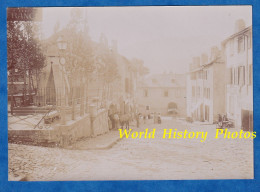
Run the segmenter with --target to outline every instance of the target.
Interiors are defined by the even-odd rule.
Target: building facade
[[[201,57],[197,57],[193,58],[193,62],[190,66],[190,70],[187,76],[187,116],[191,117],[197,121],[206,121],[212,123],[217,120],[219,114],[225,113],[225,64],[220,50],[216,47],[212,47],[211,51],[211,55],[209,59],[206,54],[202,54]]]
[[[252,26],[246,28],[243,20],[238,20],[236,23],[236,29],[235,33],[228,38],[222,42],[227,70],[226,100],[226,106],[227,114],[228,118],[233,119],[237,127],[240,127],[244,130],[253,130],[253,82],[252,43]]]
[[[169,74],[163,73],[165,74],[158,74],[152,75],[144,79],[139,83],[137,95],[138,111],[144,114],[155,113],[153,112],[160,113],[163,115],[172,115],[180,117],[186,117],[186,81],[185,74],[179,74],[167,73]]]

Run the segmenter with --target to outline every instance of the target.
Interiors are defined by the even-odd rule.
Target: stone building
[[[237,20],[235,27],[235,33],[223,41],[222,44],[225,56],[225,60],[227,69],[227,74],[226,97],[226,108],[228,117],[234,120],[236,126],[241,128],[245,130],[253,130],[253,74],[252,67],[253,69],[252,50],[252,26],[246,27],[243,20]]]
[[[186,117],[186,81],[185,74],[163,73],[165,74],[158,74],[152,75],[144,79],[139,83],[138,90],[137,94],[138,94],[137,98],[138,108],[139,112],[146,114],[147,113],[154,113],[152,112],[160,113],[163,115],[172,115],[182,117]]]
[[[221,51],[216,47],[212,47],[211,52],[210,59],[206,54],[202,54],[201,57],[194,57],[193,62],[190,66],[189,72],[187,76],[187,115],[195,120],[200,121],[207,121],[213,123],[218,118],[218,114],[225,114],[225,65]]]

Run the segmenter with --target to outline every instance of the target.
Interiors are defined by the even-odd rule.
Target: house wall
[[[185,87],[171,88],[149,88],[141,87],[143,88],[138,88],[138,98],[139,112],[144,113],[150,113],[155,112],[160,113],[163,115],[167,115],[168,108],[168,104],[171,102],[177,103],[178,115],[184,117],[186,116],[186,89]],[[164,91],[168,89],[168,95],[166,98],[164,95]],[[145,91],[146,89],[148,93],[148,94],[147,98],[144,93]],[[146,106],[149,106],[150,110],[148,111],[146,110]]]
[[[225,72],[226,72],[225,68],[225,64],[224,62],[220,62],[216,64],[215,64],[213,68],[213,78],[214,78],[213,82],[214,82],[212,87],[214,88],[212,89],[213,95],[212,101],[213,105],[213,120],[218,120],[218,114],[225,114],[226,110],[225,107],[226,109],[226,88],[225,90],[226,83]]]
[[[220,59],[215,60],[211,62],[212,63],[207,64],[202,67],[197,66],[197,70],[189,73],[187,85],[187,99],[190,105],[187,105],[187,109],[189,116],[193,117],[194,120],[201,121],[207,121],[212,123],[217,120],[218,114],[223,114],[225,111],[225,63]]]
[[[242,127],[242,122],[243,116],[242,111],[244,110],[253,112],[253,83],[252,78],[253,74],[252,67],[252,28],[248,28],[248,29],[236,34],[231,38],[230,37],[224,45],[225,55],[228,77],[228,83],[226,87],[227,92],[226,97],[226,104],[227,114],[229,118],[233,119],[236,127]],[[244,83],[240,83],[238,79],[238,67],[244,67],[244,72],[245,76]],[[243,41],[241,50],[239,52],[238,45],[239,39]]]
[[[66,147],[74,143],[79,139],[88,137],[93,136],[97,136],[109,132],[108,123],[108,119],[107,110],[103,109],[104,110],[99,110],[96,114],[88,115],[79,118],[74,121],[68,121],[66,125],[56,125],[53,129],[47,130],[8,130],[8,141],[11,143],[26,144],[31,145],[44,146],[53,147],[57,146]]]

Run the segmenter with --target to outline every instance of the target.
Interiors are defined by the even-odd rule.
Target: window
[[[152,83],[155,83],[153,84],[157,83],[157,79],[152,79]]]
[[[144,96],[147,97],[148,97],[148,90],[146,88],[144,91]]]
[[[168,90],[164,90],[164,97],[168,97]]]
[[[231,39],[230,42],[230,55],[233,55],[234,53],[234,39]]]
[[[197,87],[197,97],[200,97],[200,87]]]
[[[238,53],[239,53],[243,51],[244,51],[244,40],[243,36],[242,36],[238,38]]]
[[[175,83],[175,79],[171,79],[171,82],[174,83]]]
[[[208,76],[208,71],[206,71],[208,70],[204,71],[204,79],[207,80]]]
[[[249,50],[252,46],[252,36],[251,32],[248,36],[248,37],[247,41],[248,39],[247,46]]]
[[[241,85],[241,86],[245,85],[245,67],[243,66],[241,66],[237,69],[239,70],[238,75],[239,73],[239,85]]]
[[[252,68],[252,64],[250,64],[249,67],[249,85],[252,85],[253,79],[253,77],[252,72],[253,74]]]
[[[195,97],[195,87],[193,85],[192,90],[192,96]]]
[[[148,106],[146,106],[146,110],[149,110],[151,108]]]
[[[238,67],[236,68],[234,68],[234,84],[237,85],[239,84],[239,78],[238,71]]]
[[[205,105],[205,120],[208,121],[209,121],[209,106]]]
[[[210,99],[210,88],[204,88],[204,98]]]
[[[232,84],[233,82],[233,68],[228,68],[228,76],[229,74],[228,79],[228,84]]]

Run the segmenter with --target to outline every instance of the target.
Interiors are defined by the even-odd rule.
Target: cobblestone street
[[[9,173],[16,175],[25,175],[28,180],[36,181],[39,180],[43,181],[66,180],[154,180],[197,179],[248,179],[253,178],[253,143],[252,139],[215,139],[216,127],[212,125],[201,125],[196,123],[190,124],[183,121],[164,118],[162,124],[152,124],[152,122],[148,122],[138,129],[133,129],[137,132],[149,127],[149,131],[156,127],[155,139],[127,139],[125,138],[117,142],[112,148],[96,150],[90,149],[86,150],[82,148],[83,142],[80,143],[81,147],[72,150],[68,149],[49,148],[11,144],[9,144]],[[176,129],[183,132],[186,128],[189,131],[208,131],[208,135],[205,142],[200,142],[200,139],[162,139],[163,128]],[[114,137],[113,134],[119,134],[117,131],[91,139],[100,143],[99,137]],[[229,131],[240,131],[237,129],[232,129]]]

